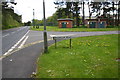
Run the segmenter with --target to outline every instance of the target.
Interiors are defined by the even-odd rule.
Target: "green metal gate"
[[[89,28],[95,28],[96,26],[96,22],[89,22]]]
[[[98,28],[105,28],[105,22],[99,22],[98,24]]]
[[[66,24],[68,24],[66,22],[62,22],[62,28],[66,28]]]

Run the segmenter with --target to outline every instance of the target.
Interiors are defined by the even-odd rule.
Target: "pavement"
[[[4,78],[30,78],[32,73],[35,72],[36,72],[36,65],[37,67],[36,63],[38,58],[41,54],[43,51],[43,42],[41,42],[41,43],[30,46],[20,50],[21,51],[18,51],[11,55],[5,58],[3,58],[2,63],[3,68],[2,71],[3,69],[2,73],[3,71],[2,76]],[[55,42],[52,41],[48,41],[50,42],[48,44],[50,45]]]
[[[43,34],[42,33],[44,32],[40,31],[30,31],[26,36],[30,35],[29,36],[29,37],[26,41],[24,45],[21,49],[17,49],[12,52],[11,53],[11,54],[7,56],[2,59],[2,73],[3,71],[2,76],[4,78],[30,78],[32,73],[36,71],[37,64],[36,64],[38,57],[42,54],[43,50],[43,36],[42,36]],[[50,45],[54,43],[54,42],[50,37],[50,35],[59,35],[63,34],[61,35],[67,34],[73,36],[73,38],[76,37],[89,36],[98,35],[113,34],[117,34],[120,32],[116,31],[103,31],[101,32],[48,32],[48,40],[49,38],[48,44]]]
[[[2,53],[4,54],[8,52],[10,52],[8,51],[14,49],[12,48],[14,44],[16,47],[20,45],[15,45],[28,31],[29,30],[29,26],[24,26],[22,27],[16,28],[5,30],[2,31]]]

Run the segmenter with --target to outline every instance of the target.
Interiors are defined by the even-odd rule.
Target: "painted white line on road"
[[[15,45],[11,47],[12,48],[8,50],[4,55],[6,55],[10,53],[12,51],[13,51],[14,48],[24,39],[29,32],[29,29],[28,32],[18,41]]]
[[[24,35],[27,35],[30,31],[29,29],[28,32]]]
[[[11,34],[7,34],[3,36],[2,37],[10,36],[9,35]]]
[[[18,48],[22,48],[25,43],[27,40],[29,36],[27,36]]]
[[[43,42],[45,41],[43,40],[39,41],[37,41],[23,46],[23,47],[13,51],[8,54],[1,56],[0,55],[0,60],[1,60],[7,56],[8,56],[14,53],[15,52],[16,52],[22,49],[30,46],[36,44]],[[52,40],[53,39],[48,39],[48,41]]]
[[[12,48],[7,51],[10,52],[13,50],[13,49]]]
[[[15,45],[10,49],[14,49],[16,46]]]

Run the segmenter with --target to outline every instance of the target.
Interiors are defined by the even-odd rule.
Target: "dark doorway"
[[[96,26],[96,22],[89,22],[89,28],[95,28]]]
[[[105,22],[99,22],[98,24],[98,28],[105,28]]]
[[[66,28],[66,24],[68,24],[66,22],[62,22],[62,28]]]

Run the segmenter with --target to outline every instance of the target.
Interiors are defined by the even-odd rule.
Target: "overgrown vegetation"
[[[8,3],[6,2],[1,3],[3,4],[2,7],[2,29],[7,29],[17,27],[22,25],[21,16],[22,15],[19,15],[15,13],[14,14],[14,9],[10,7],[8,7]]]
[[[49,26],[57,26],[58,24],[57,18],[58,20],[57,12],[54,13],[54,14],[46,19],[46,25]],[[44,21],[42,20],[40,20],[34,19],[34,25],[37,26],[43,26],[44,25]],[[32,24],[33,26],[33,23]]]
[[[113,34],[115,35],[109,35],[95,36],[83,37],[72,39],[72,47],[70,50],[69,45],[69,40],[64,40],[60,42],[57,43],[57,49],[55,49],[55,45],[53,43],[53,45],[49,47],[49,52],[50,53],[41,55],[38,61],[37,73],[36,77],[39,78],[118,78],[118,60],[115,59],[118,58],[118,34]]]

